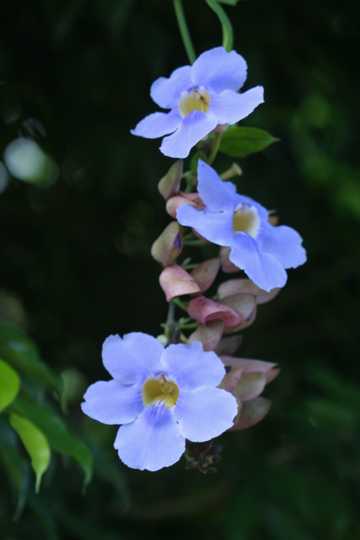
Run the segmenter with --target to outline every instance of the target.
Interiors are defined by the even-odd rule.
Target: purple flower
[[[185,449],[185,439],[196,442],[207,441],[221,434],[233,425],[233,420],[237,413],[237,403],[234,397],[227,391],[217,388],[225,374],[224,365],[214,352],[204,352],[200,342],[194,342],[188,345],[178,344],[164,348],[156,338],[143,333],[129,333],[122,338],[117,335],[110,335],[103,344],[102,355],[104,365],[113,378],[109,381],[99,381],[89,387],[85,394],[82,409],[85,414],[98,421],[107,424],[121,425],[117,434],[114,445],[121,460],[131,468],[153,471],[172,465],[179,460]]]
[[[163,139],[160,149],[163,154],[176,158],[186,158],[194,145],[209,134],[219,124],[233,124],[248,116],[259,104],[263,103],[263,87],[257,86],[241,94],[237,92],[244,84],[247,74],[247,65],[243,57],[234,51],[228,52],[222,47],[217,47],[203,53],[199,56],[192,66],[188,65],[176,69],[169,78],[161,77],[154,82],[151,87],[151,96],[154,102],[162,108],[171,110],[167,112],[158,112],[151,114],[138,123],[132,134],[147,138],[158,138],[169,135]]]
[[[198,209],[188,204],[183,205],[177,209],[177,219],[181,225],[192,227],[204,238],[215,244],[230,248],[230,261],[245,272],[250,279],[263,290],[267,291],[284,286],[287,280],[286,268],[295,268],[305,263],[307,254],[302,246],[302,237],[293,229],[286,226],[274,226],[269,223],[269,213],[264,207],[250,198],[237,194],[234,183],[222,181],[212,167],[199,160],[198,169],[198,192],[205,206],[205,209]]]

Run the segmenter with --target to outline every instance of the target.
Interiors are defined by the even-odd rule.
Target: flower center
[[[188,92],[183,92],[180,99],[179,107],[181,115],[185,117],[189,114],[194,111],[207,112],[209,108],[210,102],[210,97],[207,91],[203,88],[199,88]]]
[[[163,376],[159,378],[151,378],[147,380],[144,384],[143,389],[143,401],[145,405],[149,405],[158,402],[163,402],[165,406],[169,408],[173,407],[176,403],[178,399],[179,395],[179,388],[176,383],[168,380]]]
[[[236,232],[244,232],[248,234],[253,237],[256,237],[260,227],[260,219],[256,208],[251,206],[239,205],[236,209],[233,215],[233,230]]]

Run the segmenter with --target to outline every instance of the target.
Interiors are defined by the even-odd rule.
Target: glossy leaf
[[[224,134],[220,146],[220,151],[229,156],[234,157],[243,158],[251,154],[259,152],[265,149],[272,144],[279,140],[264,130],[256,128],[233,126],[227,129]]]
[[[93,460],[92,455],[88,447],[77,437],[71,434],[62,420],[56,412],[51,407],[46,404],[38,404],[19,396],[12,406],[15,412],[25,416],[30,420],[36,423],[46,436],[52,449],[58,452],[69,456],[76,460],[83,470],[86,485],[90,480],[92,475],[93,465]]]
[[[15,325],[8,323],[0,323],[0,355],[4,360],[18,369],[20,373],[25,375],[32,379],[37,383],[41,384],[49,388],[56,390],[57,394],[61,396],[62,388],[62,379],[46,365],[41,358],[38,350],[34,343],[19,329]]]
[[[20,380],[18,375],[16,371],[4,361],[0,359],[0,412],[13,402],[17,395],[20,387]]]
[[[47,439],[42,431],[34,424],[30,420],[15,413],[10,414],[10,424],[19,436],[31,459],[32,466],[36,476],[36,492],[39,491],[41,480],[49,465],[51,454],[49,445]]]

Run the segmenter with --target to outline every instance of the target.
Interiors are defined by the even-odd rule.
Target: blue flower
[[[259,104],[263,103],[263,87],[257,86],[241,94],[237,91],[243,86],[247,75],[247,65],[243,57],[234,51],[228,52],[222,47],[217,47],[205,52],[199,56],[192,66],[188,65],[176,69],[169,78],[161,77],[152,84],[150,93],[153,101],[163,109],[170,109],[170,112],[156,112],[146,117],[132,130],[132,134],[147,138],[158,138],[169,135],[163,139],[160,149],[163,154],[176,158],[186,158],[194,145],[209,134],[219,124],[233,124],[248,116]]]
[[[248,197],[239,195],[234,184],[223,181],[211,167],[199,160],[198,169],[198,192],[205,206],[203,209],[197,209],[190,205],[186,204],[177,209],[177,221],[184,226],[192,227],[203,237],[212,243],[230,248],[229,260],[245,272],[250,279],[263,290],[268,291],[274,288],[283,287],[287,280],[286,268],[295,268],[305,263],[307,254],[302,246],[302,237],[293,229],[286,226],[274,226],[269,223],[269,212],[257,202]]]
[[[89,387],[85,394],[82,409],[85,414],[98,421],[107,424],[121,425],[117,434],[114,446],[121,460],[131,468],[153,471],[172,465],[179,460],[185,449],[185,439],[196,442],[203,442],[218,436],[233,425],[233,420],[237,413],[237,403],[234,397],[227,391],[217,388],[225,374],[224,365],[214,352],[204,352],[200,342],[194,342],[188,345],[178,344],[164,348],[156,338],[143,333],[129,333],[122,338],[117,335],[110,335],[103,344],[102,355],[104,365],[113,378],[109,381],[99,381]]]

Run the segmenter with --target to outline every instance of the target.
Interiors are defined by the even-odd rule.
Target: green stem
[[[211,151],[207,160],[208,163],[211,164],[213,163],[217,155],[220,145],[223,133],[220,131],[216,132],[212,143]]]
[[[165,330],[165,334],[167,338],[169,343],[173,343],[176,338],[177,331],[178,327],[175,317],[175,305],[172,301],[169,304],[166,322],[164,326]]]
[[[196,56],[192,41],[186,20],[182,3],[182,0],[173,0],[174,8],[182,40],[190,63],[194,63]]]
[[[223,8],[218,4],[217,0],[206,0],[208,5],[214,12],[217,16],[222,26],[223,40],[223,46],[227,51],[231,51],[233,48],[233,30],[231,22]]]
[[[172,300],[172,304],[173,304],[179,308],[185,311],[187,311],[187,307],[186,303],[179,299],[180,298],[176,298]]]
[[[183,242],[183,243],[185,246],[194,247],[202,246],[206,245],[206,241],[198,239],[199,240],[188,240]]]

